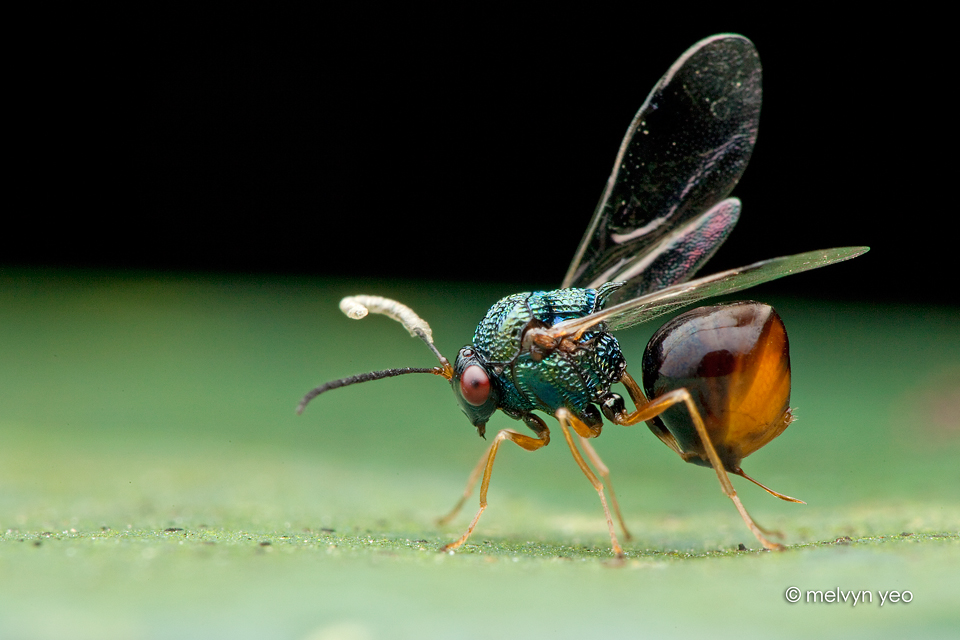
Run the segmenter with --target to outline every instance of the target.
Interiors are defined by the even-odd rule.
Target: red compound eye
[[[476,406],[482,406],[487,400],[490,393],[490,380],[483,368],[478,365],[471,365],[464,370],[460,379],[460,388],[461,394],[465,401],[471,405]]]

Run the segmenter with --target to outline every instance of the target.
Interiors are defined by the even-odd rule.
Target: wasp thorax
[[[680,388],[687,389],[699,411],[721,460],[729,471],[737,471],[741,460],[779,435],[793,419],[789,409],[790,382],[791,378],[787,334],[781,319],[771,306],[755,302],[739,302],[696,309],[681,315],[663,326],[649,342],[643,358],[643,378],[645,391],[651,399]],[[686,408],[681,404],[669,408],[658,419],[674,438],[688,461],[709,466],[704,448]]]

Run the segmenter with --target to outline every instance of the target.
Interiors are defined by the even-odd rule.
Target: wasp
[[[630,537],[613,492],[608,469],[591,444],[607,422],[627,426],[645,422],[656,437],[689,463],[710,467],[753,535],[767,549],[783,549],[746,511],[728,475],[740,475],[780,499],[802,502],[767,488],[743,472],[740,461],[782,433],[794,418],[789,403],[791,375],[787,334],[781,318],[770,306],[752,301],[697,308],[672,319],[656,332],[643,352],[641,384],[630,373],[614,333],[712,297],[736,292],[774,279],[854,258],[868,251],[867,247],[835,248],[770,259],[696,279],[690,279],[724,242],[739,218],[742,203],[729,195],[746,168],[756,140],[762,96],[760,59],[752,42],[739,34],[718,34],[696,43],[679,58],[655,86],[629,126],[597,208],[559,289],[512,294],[495,303],[478,325],[472,343],[462,348],[452,364],[436,349],[429,324],[402,303],[377,296],[355,296],[341,300],[341,311],[356,319],[373,312],[394,318],[427,344],[441,364],[435,367],[386,369],[332,381],[313,389],[302,399],[297,413],[322,392],[346,385],[410,373],[431,373],[447,379],[464,414],[483,438],[488,420],[497,410],[525,424],[533,435],[501,428],[479,460],[456,507],[441,523],[456,515],[481,477],[479,510],[461,537],[442,548],[452,552],[468,540],[487,505],[487,492],[499,447],[509,441],[530,452],[550,443],[550,428],[537,412],[554,417],[577,464],[597,492],[604,511],[614,555],[623,558],[606,493],[626,538]],[[629,409],[623,396],[610,389],[622,384],[634,408]]]

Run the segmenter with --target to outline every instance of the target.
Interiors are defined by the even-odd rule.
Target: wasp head
[[[477,428],[479,435],[484,438],[486,423],[499,406],[499,392],[485,360],[471,345],[460,349],[455,363],[451,383],[455,396],[461,409],[473,425]]]

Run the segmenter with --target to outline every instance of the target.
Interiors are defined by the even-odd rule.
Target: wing
[[[607,308],[587,316],[564,321],[542,330],[545,335],[556,340],[571,336],[577,336],[603,322],[610,331],[622,329],[641,323],[710,297],[741,291],[764,282],[854,258],[868,251],[869,247],[843,247],[809,252],[771,259],[678,284]]]
[[[681,56],[652,90],[628,129],[596,211],[561,286],[595,287],[607,281],[626,280],[627,284],[616,294],[622,299],[633,298],[689,278],[720,246],[736,222],[740,202],[734,199],[724,200],[744,172],[756,139],[761,101],[761,68],[757,52],[749,40],[739,35],[721,34],[700,41]]]

